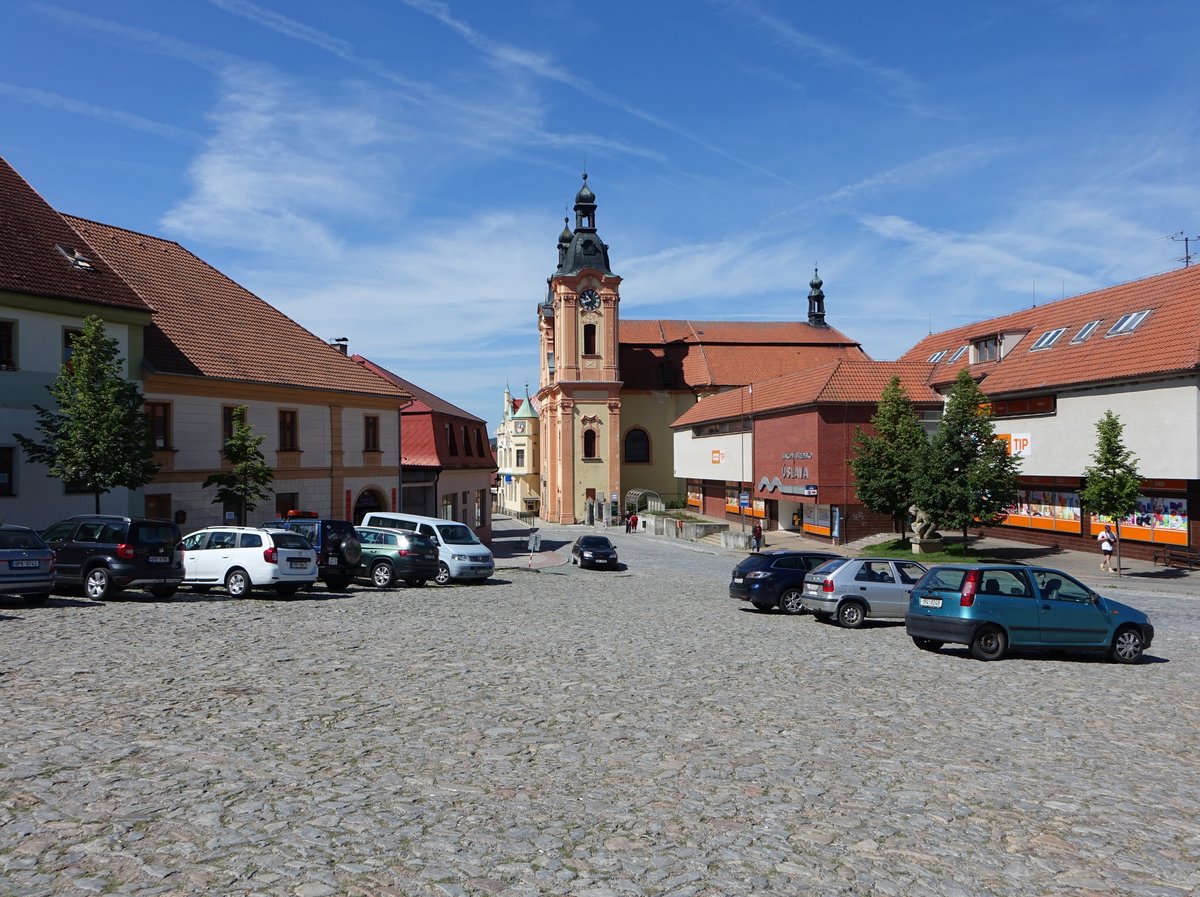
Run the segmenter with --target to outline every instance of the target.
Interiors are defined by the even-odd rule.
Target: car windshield
[[[145,545],[152,544],[173,544],[179,541],[179,535],[173,526],[169,525],[146,523],[135,523],[132,528],[131,541],[137,544]]]
[[[0,550],[37,549],[43,549],[47,547],[38,535],[32,531],[0,531]]]
[[[611,548],[612,544],[607,537],[597,536],[580,537],[579,543],[582,548]]]
[[[480,544],[478,539],[467,525],[450,523],[452,524],[441,524],[437,527],[442,539],[446,544],[461,545]]]
[[[271,538],[276,548],[292,549],[311,550],[309,542],[300,534],[291,532],[271,532]]]
[[[755,554],[747,557],[736,566],[735,572],[746,573],[767,568],[771,563],[774,557],[767,555]]]
[[[826,575],[834,572],[850,560],[846,558],[836,558],[827,561],[818,566],[811,571],[813,575]]]

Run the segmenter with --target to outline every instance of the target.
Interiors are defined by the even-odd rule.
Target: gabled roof
[[[621,320],[619,327],[619,366],[624,389],[721,389],[745,384],[841,360],[870,360],[860,345],[833,328],[801,322],[717,322],[674,320]]]
[[[892,378],[897,377],[911,400],[918,405],[942,405],[942,397],[926,383],[931,366],[925,363],[841,360],[823,366],[783,376],[704,398],[677,419],[671,427],[680,428],[744,417],[752,417],[793,408],[824,404],[875,404]]]
[[[927,336],[900,357],[901,361],[925,362],[937,352],[948,350],[941,362],[933,365],[929,382],[934,385],[949,384],[969,362],[970,350],[953,363],[948,363],[958,348],[999,333],[1026,334],[998,361],[969,366],[973,375],[984,378],[980,388],[989,396],[1194,371],[1200,366],[1200,267],[1189,267],[1095,291]],[[1133,331],[1108,337],[1108,330],[1124,315],[1149,310],[1149,314]],[[1063,334],[1048,348],[1031,349],[1045,333],[1065,327]],[[1101,321],[1086,340],[1071,342],[1087,323]]]
[[[178,243],[73,216],[63,216],[157,313],[145,332],[145,357],[155,372],[373,395],[400,402],[408,393],[370,372],[266,302],[182,247]]]
[[[96,252],[83,237],[29,185],[4,159],[0,156],[0,291],[58,298],[150,313],[150,306]],[[74,263],[65,253],[73,251],[84,260]]]

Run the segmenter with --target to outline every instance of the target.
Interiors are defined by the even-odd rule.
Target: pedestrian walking
[[[638,517],[636,513],[632,513],[630,517],[630,523],[632,532],[636,533],[638,524]]]
[[[756,523],[753,528],[752,533],[754,551],[759,551],[763,544],[763,530],[761,524]]]
[[[1103,531],[1100,532],[1097,537],[1102,553],[1103,559],[1100,565],[1101,571],[1113,572],[1113,568],[1111,564],[1112,557],[1116,542],[1116,536],[1112,529],[1110,524],[1106,524]]]
[[[622,516],[624,521],[624,527],[627,534],[631,532],[631,519],[629,514],[623,512]]]

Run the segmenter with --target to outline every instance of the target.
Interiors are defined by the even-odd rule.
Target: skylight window
[[[1101,322],[1099,319],[1086,323],[1070,341],[1071,344],[1076,344],[1085,341],[1094,331]]]
[[[946,361],[949,363],[957,362],[969,348],[966,344],[955,351],[953,355]]]
[[[1107,332],[1106,336],[1111,336],[1129,333],[1136,329],[1149,314],[1151,310],[1147,309],[1134,313],[1127,314],[1118,319],[1116,323]]]
[[[1030,351],[1045,349],[1052,347],[1065,332],[1067,328],[1063,327],[1044,332],[1031,347]]]
[[[933,353],[928,359],[929,363],[937,363],[947,354],[947,350],[944,350]]]
[[[72,266],[81,270],[94,270],[94,262],[75,249],[58,245],[56,247],[61,254],[65,257]]]

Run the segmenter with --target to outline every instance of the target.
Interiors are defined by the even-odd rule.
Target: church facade
[[[825,323],[825,298],[814,276],[806,321],[760,322],[621,319],[621,279],[610,266],[609,249],[596,230],[596,199],[585,176],[575,200],[575,229],[565,225],[557,243],[558,266],[548,280],[546,296],[537,308],[540,355],[539,387],[536,397],[540,428],[539,517],[554,523],[587,523],[606,520],[621,509],[627,490],[651,490],[667,501],[686,498],[686,479],[675,475],[672,424],[701,399],[755,382],[841,360],[869,360],[859,345]]]

